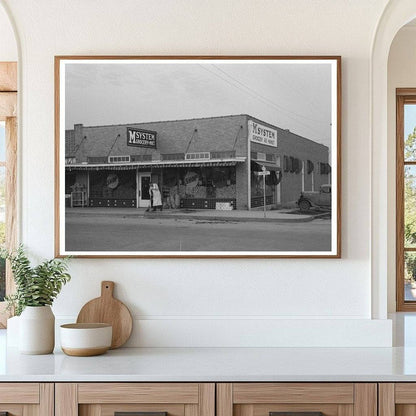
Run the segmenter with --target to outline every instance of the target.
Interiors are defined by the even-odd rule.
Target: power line
[[[209,72],[215,76],[221,79],[233,87],[238,89],[244,93],[260,101],[269,106],[273,107],[278,110],[284,112],[288,112],[288,111],[260,95],[253,90],[253,94],[250,90],[252,90],[239,81],[235,80],[231,77],[235,81],[244,86],[245,90],[240,87],[234,83],[231,82],[226,78],[202,65],[200,65],[203,69]],[[307,124],[301,121],[296,119],[292,116],[290,114],[286,114],[287,117],[290,118],[308,129],[312,130],[318,137],[322,137],[321,133],[314,128]],[[226,75],[230,76],[223,71],[222,72]]]
[[[326,122],[320,121],[303,115],[299,113],[294,112],[283,107],[270,99],[262,95],[252,88],[248,86],[242,82],[238,80],[228,73],[220,68],[216,65],[213,65],[215,68],[236,82],[241,85],[245,88],[251,91],[256,95],[263,99],[280,110],[294,115],[295,116],[303,118],[319,124],[326,124]]]
[[[312,98],[302,93],[301,89],[300,89],[296,87],[291,83],[283,77],[276,77],[279,83],[287,87],[292,90],[296,93],[301,97],[303,101],[307,100],[312,107],[312,108],[317,106],[316,100],[310,99]],[[270,73],[273,73],[271,67],[267,65],[268,66],[266,66]],[[317,120],[316,121],[320,123],[324,123],[326,122],[321,122]]]

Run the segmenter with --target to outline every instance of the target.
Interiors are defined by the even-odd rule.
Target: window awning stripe
[[[77,171],[84,170],[88,171],[109,170],[134,170],[137,168],[142,169],[180,167],[203,167],[226,166],[234,166],[238,163],[245,162],[246,158],[244,157],[224,160],[194,161],[163,161],[147,162],[126,163],[122,164],[118,163],[96,164],[69,164],[64,167],[68,171]]]
[[[268,170],[271,171],[281,171],[281,168],[275,164],[273,164],[269,162],[261,162],[257,161],[257,162],[252,161],[252,162],[258,170],[259,171],[261,171],[263,166]]]

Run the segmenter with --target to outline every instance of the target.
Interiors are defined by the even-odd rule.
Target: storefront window
[[[263,177],[261,176],[256,175],[254,171],[252,171],[251,176],[251,196],[254,197],[263,196]],[[276,176],[274,172],[267,176],[266,177],[266,196],[272,196],[276,185],[274,184],[273,177],[275,177]]]
[[[195,208],[215,208],[215,200],[234,200],[236,197],[236,167],[224,167],[198,167],[176,168],[165,168],[160,175],[160,184],[165,208],[173,208],[186,207],[191,206]],[[203,201],[213,201],[209,203],[198,204]]]
[[[166,209],[167,208],[176,209],[180,207],[179,184],[179,176],[178,169],[174,168],[168,168],[163,170],[162,192],[163,200]]]
[[[258,164],[252,164],[251,169],[251,197],[258,197],[263,196],[263,177],[257,174],[261,169]],[[266,176],[265,180],[266,188],[266,196],[272,196],[275,191],[276,185],[278,184],[278,180],[277,175],[275,171],[270,171],[270,174]]]
[[[179,170],[179,194],[181,198],[199,198],[222,199],[232,199],[236,198],[236,180],[235,167],[230,167],[227,166],[223,167],[184,168]]]
[[[121,199],[136,199],[136,170],[117,170],[113,171],[107,170],[103,170],[90,173],[90,198]],[[77,178],[77,182],[82,182],[82,178]]]
[[[72,172],[67,172],[65,176],[65,194],[70,194],[72,190],[73,192],[73,187],[76,182],[76,174]]]

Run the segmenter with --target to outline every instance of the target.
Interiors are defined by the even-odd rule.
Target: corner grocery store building
[[[65,189],[67,206],[136,207],[149,207],[149,183],[158,183],[163,195],[165,208],[225,209],[249,210],[263,207],[263,178],[257,174],[263,167],[271,173],[266,178],[266,208],[284,206],[296,201],[302,191],[319,190],[320,185],[330,183],[329,151],[328,147],[248,115],[227,116],[156,122],[87,127],[80,124],[74,125],[74,129],[65,131]]]

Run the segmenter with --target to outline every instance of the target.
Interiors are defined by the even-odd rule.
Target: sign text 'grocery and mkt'
[[[277,147],[277,130],[271,128],[251,120],[248,123],[249,141],[254,142],[268,146]]]

